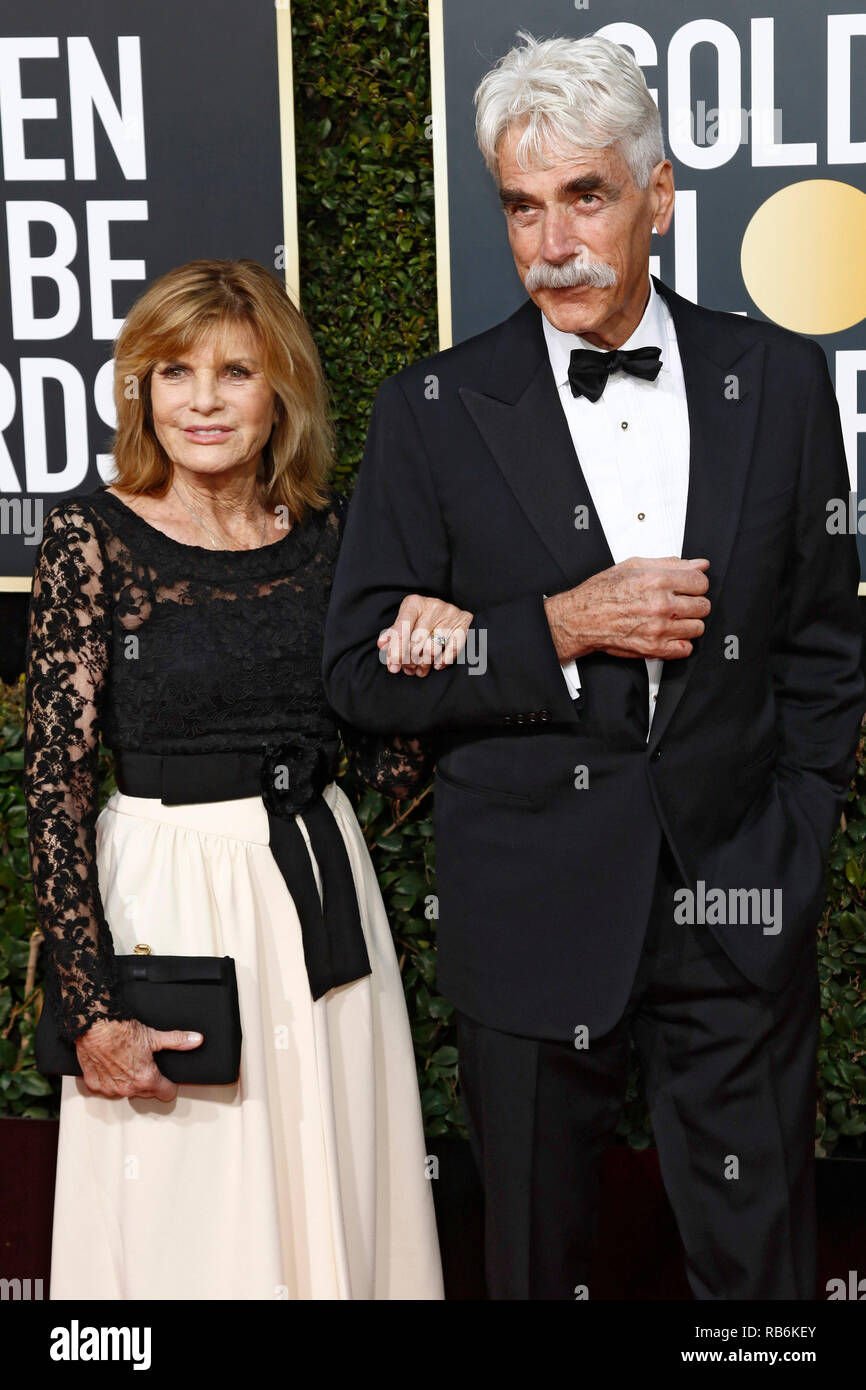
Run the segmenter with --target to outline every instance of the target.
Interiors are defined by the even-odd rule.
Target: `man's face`
[[[522,171],[514,155],[522,128],[509,129],[499,147],[499,188],[516,268],[531,298],[555,327],[614,347],[625,341],[640,321],[646,304],[651,233],[654,226],[661,235],[667,231],[673,211],[672,165],[666,160],[656,165],[646,189],[638,189],[623,158],[614,146],[600,151],[575,151],[565,159],[558,155],[550,169]],[[550,283],[565,280],[564,288]]]

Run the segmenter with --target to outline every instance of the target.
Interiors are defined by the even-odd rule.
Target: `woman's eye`
[[[242,366],[236,364],[228,366],[227,370],[229,375],[234,378],[248,377],[250,375],[249,370]]]
[[[159,374],[164,377],[173,378],[183,372],[184,368],[178,365],[170,365],[160,370]]]

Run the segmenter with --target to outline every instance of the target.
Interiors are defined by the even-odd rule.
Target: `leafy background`
[[[323,358],[338,435],[337,482],[348,492],[361,457],[371,402],[380,379],[437,349],[432,158],[426,5],[418,0],[347,0],[324,8],[307,0],[292,0],[302,301]],[[430,1136],[464,1132],[457,1088],[457,1057],[452,1007],[436,990],[435,870],[429,785],[406,807],[357,784],[344,771],[344,787],[356,807],[379,877],[399,956],[414,1040],[427,1131]],[[862,741],[845,817],[833,837],[827,872],[827,900],[820,931],[820,967],[823,1013],[818,1063],[820,1096],[816,1135],[820,1153],[862,1148],[866,1124],[866,1007],[862,974],[866,965],[866,749]],[[27,858],[23,787],[23,685],[0,687],[0,1113],[41,1118],[57,1114],[57,1083],[38,1076],[32,1059],[32,1034],[41,1000],[41,962]],[[637,1149],[653,1143],[635,1061],[618,1132]],[[110,755],[103,751],[101,805],[113,788]]]
[[[338,441],[336,480],[348,492],[360,461],[373,397],[380,380],[438,349],[427,8],[417,0],[388,0],[387,5],[355,0],[325,6],[292,0],[300,270],[303,307],[315,337],[329,384]],[[434,861],[429,787],[406,809],[349,780],[344,787],[356,807],[376,867],[399,955],[417,1058],[427,1134],[464,1133],[457,1093],[457,1056],[452,1007],[435,989]]]

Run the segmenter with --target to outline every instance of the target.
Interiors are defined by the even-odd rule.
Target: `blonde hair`
[[[160,276],[134,303],[116,340],[114,358],[114,393],[117,421],[113,447],[117,486],[131,493],[162,496],[171,484],[172,465],[154,432],[151,405],[151,374],[157,362],[181,355],[210,334],[220,336],[228,325],[246,325],[253,333],[261,349],[264,377],[275,393],[277,421],[262,454],[261,472],[268,505],[286,504],[294,521],[301,521],[308,507],[316,511],[327,504],[327,484],[333,460],[333,429],[329,418],[327,392],[318,353],[307,323],[274,276],[253,260],[193,260]]]

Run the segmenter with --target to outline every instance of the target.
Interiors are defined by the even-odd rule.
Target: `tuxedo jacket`
[[[614,565],[572,441],[550,367],[538,308],[529,300],[502,324],[387,378],[378,391],[334,578],[325,635],[324,674],[328,698],[342,720],[372,731],[430,735],[437,760],[434,815],[440,988],[461,1010],[491,1027],[535,1037],[570,1038],[581,1024],[597,1035],[615,1024],[628,997],[647,924],[661,835],[666,834],[685,884],[698,896],[719,889],[706,929],[751,983],[772,991],[786,983],[822,913],[828,844],[847,794],[864,703],[855,536],[829,532],[827,503],[850,492],[838,409],[822,347],[777,325],[695,305],[652,277],[672,313],[684,375],[691,438],[683,557],[707,557],[711,611],[689,657],[665,662],[649,738],[647,663],[597,652],[579,657],[580,696],[569,697],[542,600]],[[477,657],[421,678],[388,673],[375,643],[408,593],[439,596],[474,614],[466,648]],[[775,923],[757,903],[782,905]],[[736,900],[735,889],[771,890]]]

